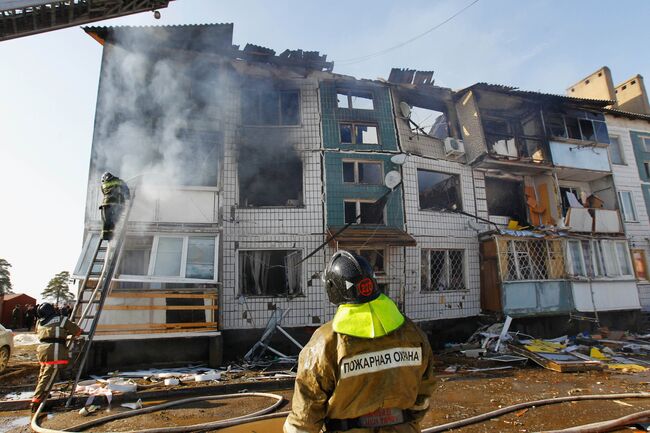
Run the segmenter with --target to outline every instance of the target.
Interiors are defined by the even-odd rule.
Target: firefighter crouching
[[[37,334],[41,343],[37,348],[37,355],[40,365],[40,370],[34,395],[32,399],[31,407],[32,413],[36,411],[41,402],[47,398],[47,392],[56,379],[57,374],[60,367],[65,367],[69,361],[69,356],[68,349],[66,344],[68,336],[76,337],[81,334],[81,328],[69,319],[56,314],[55,308],[49,303],[42,303],[37,310],[37,317],[40,319],[37,324]]]
[[[372,267],[364,258],[346,251],[337,251],[330,260],[323,277],[330,302],[338,306],[334,319],[318,328],[300,354],[291,411],[284,425],[284,433],[353,432],[411,433],[421,431],[419,423],[426,413],[434,386],[434,376],[432,352],[426,336],[412,321],[402,315],[393,301],[379,291]]]

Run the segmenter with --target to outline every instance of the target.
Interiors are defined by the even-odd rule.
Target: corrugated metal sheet
[[[549,100],[553,100],[558,102],[578,104],[589,105],[596,107],[603,108],[616,102],[612,100],[604,100],[585,98],[579,98],[562,95],[547,93],[520,90],[516,87],[480,82],[456,92],[462,94],[469,90],[479,90],[490,91],[524,97],[537,99],[541,98]]]

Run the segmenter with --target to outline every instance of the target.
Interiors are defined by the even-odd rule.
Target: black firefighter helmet
[[[50,318],[56,314],[55,309],[52,304],[46,302],[39,305],[36,313],[38,318],[44,320],[42,321],[46,321]]]
[[[339,250],[333,255],[324,273],[323,278],[329,300],[332,304],[338,305],[343,304],[359,304],[369,302],[375,299],[381,294],[376,281],[372,267],[365,258],[353,253],[343,250]]]
[[[102,175],[101,179],[102,183],[108,182],[109,181],[115,178],[115,177],[112,173],[108,172],[106,172]]]

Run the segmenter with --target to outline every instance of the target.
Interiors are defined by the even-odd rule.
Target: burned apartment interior
[[[300,329],[324,323],[333,312],[323,293],[319,277],[330,253],[340,247],[353,250],[370,260],[382,289],[420,323],[472,319],[480,313],[532,317],[638,309],[632,291],[631,267],[607,152],[608,134],[602,111],[606,101],[582,100],[481,83],[456,91],[434,85],[433,72],[393,68],[388,80],[361,80],[335,74],[323,54],[298,50],[276,51],[250,43],[242,49],[232,44],[232,25],[208,25],[183,28],[86,28],[88,33],[105,46],[88,187],[85,244],[74,274],[80,280],[90,265],[90,253],[99,240],[99,177],[104,170],[113,170],[136,186],[136,197],[118,270],[99,330],[100,335],[95,364],[105,366],[116,362],[114,344],[133,344],[134,337],[161,341],[156,348],[175,338],[203,341],[183,356],[190,358],[219,360],[214,349],[237,340],[239,353],[251,346],[277,311],[300,337]],[[605,286],[615,278],[623,278],[624,301],[611,303]],[[384,176],[397,169],[403,180],[385,200]],[[349,228],[307,261],[301,260],[347,223]],[[395,164],[392,158],[402,153],[407,158]]]

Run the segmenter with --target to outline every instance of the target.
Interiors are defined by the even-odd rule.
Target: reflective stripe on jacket
[[[433,356],[426,335],[410,320],[406,319],[403,325],[390,334],[377,338],[361,338],[335,333],[331,321],[318,329],[300,354],[298,370],[292,402],[292,410],[284,426],[284,433],[316,433],[321,431],[325,419],[354,419],[382,408],[396,408],[406,410],[413,420],[409,423],[374,430],[355,429],[354,432],[372,431],[415,432],[419,431],[418,423],[428,408],[428,400],[434,389]]]
[[[130,192],[128,187],[124,181],[116,177],[106,182],[103,182],[101,186],[102,192],[104,197],[101,205],[122,204],[130,197]]]
[[[64,340],[69,336],[75,336],[80,334],[81,328],[66,317],[58,316],[54,316],[43,324],[39,323],[37,327],[37,335],[39,340],[50,339]],[[50,364],[54,365],[67,363],[69,356],[66,344],[59,342],[53,343],[42,343],[37,348],[37,354],[39,362],[46,365]]]

